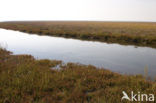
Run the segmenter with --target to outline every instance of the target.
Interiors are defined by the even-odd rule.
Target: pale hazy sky
[[[156,21],[156,0],[1,0],[0,3],[0,21],[4,21],[23,20],[89,20],[108,21],[106,20],[113,21]]]

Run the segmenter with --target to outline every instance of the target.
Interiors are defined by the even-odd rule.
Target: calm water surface
[[[116,72],[130,74],[144,74],[144,69],[147,65],[148,69],[148,72],[149,76],[154,77],[156,76],[156,49],[151,48],[147,47],[141,47],[129,46],[125,46],[117,44],[110,44],[98,42],[84,41],[72,39],[68,39],[57,37],[41,36],[24,33],[19,32],[15,31],[0,29],[0,42],[1,46],[7,48],[7,50],[11,51],[15,54],[30,54],[34,56],[35,58],[40,59],[52,59],[61,60],[65,62],[74,62],[84,64],[90,64],[94,65],[98,67],[103,67],[107,69],[109,69]]]

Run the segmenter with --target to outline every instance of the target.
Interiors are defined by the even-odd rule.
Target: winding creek
[[[152,77],[152,78],[156,76],[156,49],[147,47],[143,47],[127,46],[116,44],[110,44],[99,42],[88,41],[84,41],[73,39],[69,39],[58,37],[40,36],[33,34],[22,33],[22,32],[8,30],[0,29],[0,45],[8,50],[13,52],[15,54],[30,54],[34,56],[35,58],[40,59],[52,59],[61,60],[66,63],[67,62],[72,62],[84,64],[91,64],[98,67],[102,67],[116,72],[130,74],[144,74],[144,71],[147,66],[148,68],[148,76]]]

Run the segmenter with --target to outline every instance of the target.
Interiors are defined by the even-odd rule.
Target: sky
[[[9,21],[38,20],[67,20],[94,21],[149,21],[156,22],[156,0],[1,0],[0,3],[0,21]]]

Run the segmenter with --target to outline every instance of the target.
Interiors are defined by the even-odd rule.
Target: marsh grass
[[[142,46],[147,46],[156,47],[156,23],[148,23],[128,22],[77,22],[72,21],[74,22],[67,21],[69,22],[61,21],[63,22],[55,21],[36,21],[26,22],[22,21],[24,22],[1,22],[0,24],[0,28],[15,30],[21,31],[22,32],[33,33],[41,35],[58,36],[69,38],[75,38],[85,40],[90,40],[101,41],[111,43],[118,43],[127,45],[128,44],[132,44]]]
[[[122,92],[122,91],[126,91],[128,93],[132,91],[136,92],[140,91],[144,93],[152,93],[156,94],[156,83],[154,82],[145,80],[143,76],[139,75],[121,75],[102,68],[97,68],[93,66],[89,65],[83,65],[71,63],[63,64],[59,70],[51,69],[52,68],[62,64],[62,61],[50,60],[35,60],[32,56],[28,55],[11,55],[11,53],[5,50],[0,49],[0,103],[117,103],[121,102]],[[124,103],[128,103],[128,101],[122,101]]]

